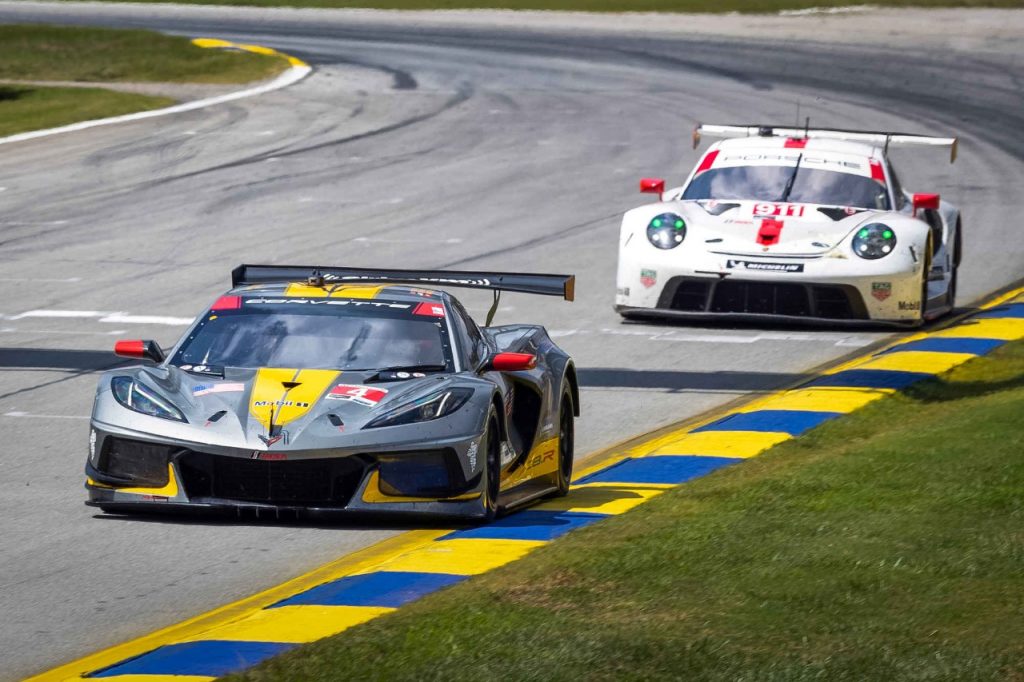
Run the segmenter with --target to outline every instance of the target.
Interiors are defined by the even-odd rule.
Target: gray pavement
[[[153,338],[169,346],[191,316],[229,285],[229,269],[244,261],[575,272],[579,277],[575,304],[506,295],[499,322],[540,321],[577,358],[584,386],[578,445],[580,456],[649,429],[698,414],[739,396],[790,384],[814,368],[888,336],[883,331],[623,324],[611,310],[620,212],[646,200],[635,192],[640,175],[662,175],[680,182],[696,158],[688,135],[695,121],[793,121],[799,108],[814,124],[961,134],[961,159],[951,168],[940,153],[896,156],[905,184],[917,191],[938,191],[964,208],[966,234],[960,305],[1024,277],[1024,250],[1015,221],[1024,156],[1023,64],[1002,20],[990,44],[980,29],[955,45],[935,45],[931,32],[914,51],[912,31],[897,48],[832,40],[826,44],[783,40],[779,31],[741,41],[679,26],[616,29],[613,21],[582,31],[555,24],[527,29],[506,21],[443,24],[365,14],[105,7],[0,3],[0,21],[39,20],[134,25],[262,43],[311,61],[318,72],[292,88],[204,110],[0,147],[0,426],[4,431],[0,478],[0,679],[16,679],[255,592],[402,530],[394,526],[237,523],[106,517],[83,506],[82,473],[95,371],[117,360],[106,353],[116,338]],[[477,315],[487,310],[485,296],[460,295]],[[725,17],[721,33],[737,32]]]

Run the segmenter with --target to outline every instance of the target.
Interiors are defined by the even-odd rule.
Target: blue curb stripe
[[[125,675],[188,675],[217,677],[244,670],[296,646],[288,643],[239,641],[205,640],[163,646],[142,655],[89,674],[87,678],[104,678]]]
[[[693,429],[693,433],[708,431],[738,431],[779,432],[796,436],[842,414],[837,412],[785,410],[760,410],[751,412],[731,414],[701,427]]]
[[[955,353],[967,353],[977,355],[984,355],[1005,344],[1005,340],[985,338],[951,337],[934,337],[901,344],[885,350],[881,354],[906,351],[942,352]]]
[[[381,571],[367,574],[345,577],[320,585],[276,603],[267,608],[298,605],[399,607],[435,591],[462,581],[469,576],[439,573],[396,572]]]
[[[456,538],[479,538],[548,541],[557,538],[572,530],[586,526],[609,516],[604,514],[559,511],[525,510],[487,525],[453,532],[438,539],[440,541]]]
[[[890,370],[853,369],[822,376],[810,382],[806,387],[822,386],[831,387],[844,387],[890,389],[903,389],[919,381],[933,377],[931,373]]]
[[[969,319],[994,318],[1024,318],[1024,303],[1013,303],[1000,305],[973,316]]]
[[[601,483],[680,484],[692,479],[705,475],[725,466],[740,462],[743,458],[736,458],[705,456],[660,455],[635,459],[629,458],[581,479],[576,483]]]

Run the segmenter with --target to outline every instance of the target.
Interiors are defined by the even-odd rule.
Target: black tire
[[[484,472],[485,486],[482,496],[482,507],[481,520],[486,523],[492,521],[496,518],[498,510],[498,500],[500,491],[501,445],[500,432],[496,416],[492,414],[488,420],[488,426],[483,440],[485,455],[485,468]]]
[[[926,316],[928,297],[928,287],[932,263],[932,240],[929,233],[925,248],[925,256],[922,279],[921,290],[920,317],[921,324],[927,320]]]
[[[571,393],[565,389],[562,397],[559,414],[558,469],[555,475],[556,490],[551,497],[561,497],[568,494],[571,482],[574,459],[574,410]]]

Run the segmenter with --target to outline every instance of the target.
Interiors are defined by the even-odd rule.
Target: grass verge
[[[100,82],[122,81],[129,82],[243,83],[270,77],[288,68],[281,58],[244,52],[194,47],[188,38],[165,35],[149,31],[31,25],[0,25],[0,79]]]
[[[759,13],[816,7],[833,7],[857,5],[866,5],[890,7],[994,7],[1011,8],[1024,7],[1022,0],[888,0],[884,2],[869,0],[727,0],[723,2],[714,0],[178,0],[190,4],[205,4],[272,7],[278,6],[329,8],[369,8],[403,10],[472,9],[553,10],[558,11],[711,13],[734,12]],[[167,0],[134,0],[148,2],[163,2]]]
[[[431,679],[600,680],[682,679],[695,680],[1021,680],[1024,676],[1024,593],[1021,569],[1024,554],[1024,342],[1016,342],[903,394],[888,398],[777,447],[755,459],[682,486],[627,513],[569,535],[515,563],[427,597],[396,612],[272,660],[231,680]]]
[[[34,130],[61,126],[85,120],[89,120],[160,108],[174,104],[174,99],[111,91],[97,88],[69,88],[14,86],[0,86],[0,137]]]
[[[268,78],[286,69],[288,65],[282,58],[245,52],[198,48],[187,38],[168,36],[148,31],[24,25],[0,26],[0,81],[145,82],[226,84],[247,82]],[[165,107],[175,103],[171,98],[112,91],[99,88],[45,87],[28,83],[0,83],[0,136]]]

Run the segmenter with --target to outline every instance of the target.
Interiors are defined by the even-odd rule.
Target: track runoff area
[[[81,659],[30,679],[36,682],[93,679],[199,682],[248,668],[296,646],[342,632],[435,591],[511,562],[567,533],[624,512],[678,485],[762,453],[771,447],[915,383],[943,373],[975,357],[989,353],[1006,342],[1024,338],[1024,286],[1000,296],[937,330],[916,334],[874,352],[832,367],[805,383],[707,416],[698,422],[634,441],[576,476],[570,494],[482,526],[459,529],[412,531],[327,565],[274,588],[171,627]]]

